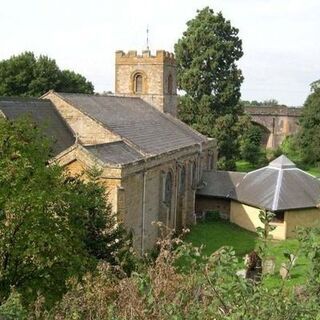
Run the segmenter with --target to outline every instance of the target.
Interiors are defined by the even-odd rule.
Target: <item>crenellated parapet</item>
[[[116,64],[121,64],[134,63],[132,62],[139,63],[159,63],[163,64],[163,63],[171,65],[175,65],[175,58],[174,54],[164,50],[157,50],[155,55],[152,55],[151,51],[149,50],[143,50],[141,55],[135,50],[131,50],[125,53],[124,51],[120,50],[116,52]]]

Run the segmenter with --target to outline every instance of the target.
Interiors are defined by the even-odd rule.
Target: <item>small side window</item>
[[[285,212],[283,211],[278,211],[273,213],[276,215],[274,216],[271,222],[274,223],[282,223],[284,222],[284,218]]]

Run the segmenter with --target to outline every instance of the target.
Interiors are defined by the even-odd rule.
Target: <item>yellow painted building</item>
[[[259,218],[260,210],[267,210],[273,212],[275,216],[271,224],[277,227],[271,233],[274,239],[281,240],[296,237],[296,227],[310,227],[320,225],[320,210],[318,206],[320,198],[320,181],[311,175],[297,168],[294,163],[284,156],[283,155],[271,162],[268,166],[245,174],[230,172],[217,172],[205,173],[203,177],[205,187],[197,191],[197,207],[205,208],[207,211],[216,210],[216,206],[223,201],[226,208],[229,208],[229,218],[231,222],[236,224],[245,229],[255,232],[257,227],[263,226]]]

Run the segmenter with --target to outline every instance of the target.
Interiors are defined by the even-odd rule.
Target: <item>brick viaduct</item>
[[[263,143],[267,148],[274,149],[280,146],[285,137],[293,134],[297,132],[299,127],[298,120],[301,114],[301,108],[288,107],[284,106],[264,106],[262,107],[246,107],[245,112],[251,116],[252,122],[258,125],[262,128],[264,132]]]

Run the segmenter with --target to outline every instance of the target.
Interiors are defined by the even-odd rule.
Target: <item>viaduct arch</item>
[[[265,106],[261,107],[245,107],[245,112],[251,116],[252,122],[262,127],[264,134],[263,143],[267,148],[271,149],[275,149],[280,146],[285,137],[296,133],[299,129],[298,120],[301,114],[301,108],[288,107],[284,106]]]

